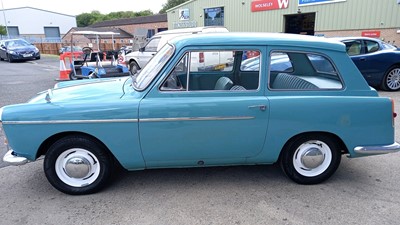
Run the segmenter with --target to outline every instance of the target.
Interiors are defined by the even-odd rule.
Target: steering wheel
[[[167,79],[164,84],[163,87],[168,89],[171,90],[184,90],[184,89],[179,79],[176,75],[175,73],[172,73]]]
[[[82,50],[84,54],[89,55],[90,55],[90,53],[94,50],[92,48],[88,47],[83,47]]]

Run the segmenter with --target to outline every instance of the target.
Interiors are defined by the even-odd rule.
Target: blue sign
[[[343,2],[347,0],[299,0],[298,3],[299,6],[312,5],[317,4],[321,4],[332,3]]]

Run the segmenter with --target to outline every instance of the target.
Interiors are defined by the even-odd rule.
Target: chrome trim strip
[[[358,146],[354,148],[354,152],[364,155],[376,155],[383,154],[392,153],[400,151],[400,144],[396,142],[390,145],[378,146]]]
[[[169,118],[149,118],[141,119],[138,121],[143,122],[166,122],[185,121],[213,121],[232,120],[246,120],[253,119],[256,117],[245,116],[241,116],[243,117],[189,117]]]
[[[210,121],[233,120],[246,120],[253,119],[256,117],[245,116],[240,117],[189,117],[167,118],[156,118],[134,119],[121,119],[99,120],[60,120],[38,121],[3,121],[3,124],[8,125],[21,125],[50,124],[67,124],[90,123],[127,123],[148,122],[157,122],[180,121]]]
[[[106,119],[102,120],[59,120],[39,121],[3,121],[3,124],[13,125],[30,124],[30,125],[35,124],[69,124],[88,123],[137,123],[138,121],[138,119]]]

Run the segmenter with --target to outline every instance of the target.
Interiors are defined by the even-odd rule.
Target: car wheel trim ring
[[[303,176],[308,177],[314,177],[319,175],[326,171],[331,163],[332,159],[332,153],[330,148],[325,142],[315,140],[311,140],[304,143],[297,148],[294,154],[293,159],[293,164],[294,168],[297,172]]]
[[[96,156],[92,153],[87,150],[79,148],[73,148],[67,150],[60,154],[56,160],[55,167],[55,171],[59,179],[64,183],[70,186],[75,187],[83,187],[91,184],[96,181],[99,176],[100,172],[100,165],[98,160]]]
[[[400,68],[396,68],[392,70],[388,73],[387,80],[387,85],[390,89],[395,90],[400,88]]]

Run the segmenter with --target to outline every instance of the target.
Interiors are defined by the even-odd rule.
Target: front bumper
[[[26,164],[27,162],[28,164],[28,159],[24,157],[20,157],[13,154],[13,150],[10,150],[4,155],[3,160],[3,161],[11,165],[17,166]]]
[[[358,146],[354,148],[354,152],[362,156],[375,155],[385,154],[390,153],[399,152],[400,150],[400,144],[396,142],[390,145],[378,146]]]
[[[28,53],[19,53],[9,54],[9,57],[13,60],[24,60],[35,59],[40,57],[40,52],[34,53],[36,52],[30,52]]]

